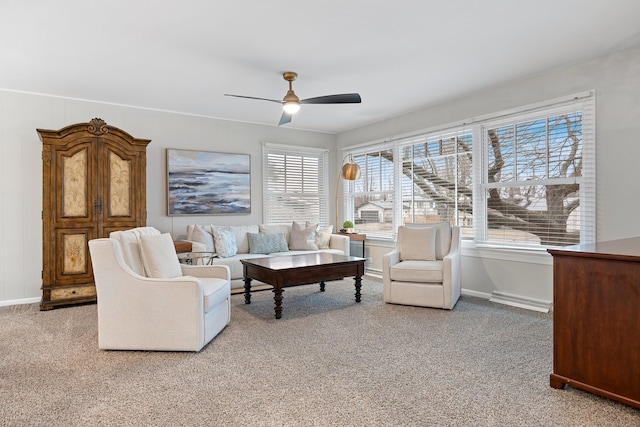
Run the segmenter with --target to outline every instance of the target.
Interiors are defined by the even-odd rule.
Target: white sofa
[[[292,243],[291,235],[293,226],[292,222],[284,224],[275,224],[215,226],[232,230],[235,239],[237,250],[235,255],[227,257],[216,256],[211,263],[215,265],[225,265],[230,269],[231,288],[236,289],[244,287],[243,274],[243,266],[239,260],[269,256],[277,256],[321,252],[328,252],[350,256],[350,241],[348,236],[333,234],[325,227],[317,227],[320,231],[325,233],[325,239],[328,230],[328,246],[323,248],[299,250],[293,249],[281,252],[263,253],[252,253],[248,233],[261,234],[283,234],[288,248],[295,247]],[[192,251],[209,251],[216,252],[214,234],[210,225],[204,225],[188,224],[187,229],[187,235],[186,240],[192,242]]]

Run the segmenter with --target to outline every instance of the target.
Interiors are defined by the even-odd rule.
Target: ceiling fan
[[[357,93],[338,94],[322,96],[300,100],[298,96],[294,92],[292,88],[292,82],[297,79],[297,73],[293,72],[284,72],[283,77],[289,84],[289,89],[283,99],[279,100],[239,95],[225,94],[227,96],[268,101],[278,103],[282,105],[284,111],[278,124],[279,126],[290,122],[293,114],[298,112],[301,104],[332,104],[355,103],[361,103],[361,96]]]

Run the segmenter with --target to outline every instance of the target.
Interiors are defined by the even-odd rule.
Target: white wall
[[[372,141],[379,141],[393,136],[476,117],[592,89],[596,90],[597,154],[597,239],[603,241],[640,235],[640,223],[637,219],[640,207],[640,111],[640,47],[612,53],[606,56],[565,67],[469,95],[443,104],[433,106],[337,135],[339,149]],[[463,252],[463,287],[468,291],[489,294],[495,291],[509,293],[532,299],[552,301],[553,295],[551,256],[544,254],[530,258],[521,254],[504,254],[465,248]],[[371,268],[379,268],[380,256],[388,249],[388,245],[367,241]]]
[[[0,91],[0,305],[15,302],[38,301],[40,297],[42,252],[41,199],[42,186],[41,146],[35,128],[55,129],[99,117],[137,137],[150,139],[147,168],[147,196],[148,224],[179,237],[194,217],[170,217],[166,215],[166,178],[165,149],[174,148],[249,153],[252,160],[252,214],[240,216],[196,217],[198,223],[259,223],[262,217],[261,141],[335,149],[336,139],[339,148],[387,138],[393,136],[592,89],[596,89],[597,119],[597,237],[601,241],[640,235],[640,222],[636,220],[640,207],[640,166],[640,47],[623,51],[528,78],[347,132],[337,136],[273,127],[225,121],[76,100]],[[531,258],[521,254],[507,254],[464,248],[463,286],[467,292],[485,294],[499,291],[539,300],[552,300],[551,257],[545,254]],[[367,240],[367,255],[371,269],[380,269],[382,254],[389,250],[389,245]],[[337,176],[338,151],[332,151],[330,169]]]
[[[220,120],[99,103],[4,91],[0,92],[0,305],[22,302],[35,302],[40,300],[42,256],[42,163],[41,158],[42,146],[35,128],[56,130],[71,124],[88,121],[98,116],[109,124],[118,127],[139,138],[151,139],[147,152],[147,224],[165,232],[171,232],[175,239],[186,233],[186,223],[223,224],[262,223],[262,141],[330,149],[330,170],[335,170],[335,135]],[[251,154],[251,180],[252,212],[247,215],[225,216],[167,216],[166,201],[166,148],[177,148]]]

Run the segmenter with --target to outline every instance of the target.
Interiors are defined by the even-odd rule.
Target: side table
[[[178,240],[173,242],[175,247],[176,253],[180,253],[189,252],[192,250],[192,242],[188,241]]]
[[[347,233],[340,232],[336,233],[333,233],[339,235],[348,236],[351,242],[355,241],[358,242],[362,242],[362,258],[366,258],[365,248],[366,234],[362,233]]]

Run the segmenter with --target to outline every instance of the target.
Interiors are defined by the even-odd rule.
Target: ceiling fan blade
[[[353,103],[361,103],[361,96],[357,93],[348,93],[346,94],[339,94],[323,96],[305,99],[300,101],[301,104],[330,104]]]
[[[278,124],[278,126],[291,122],[292,116],[292,115],[285,112],[283,112],[283,113]]]
[[[277,103],[282,104],[283,101],[281,100],[268,99],[264,98],[254,97],[237,95],[229,94],[224,94],[224,96],[228,96],[242,98],[258,100],[261,100],[273,102]]]

